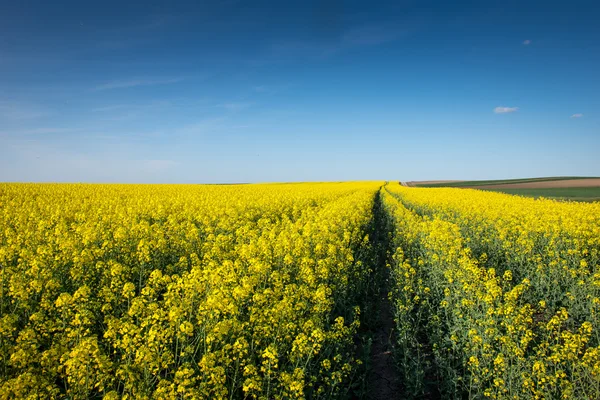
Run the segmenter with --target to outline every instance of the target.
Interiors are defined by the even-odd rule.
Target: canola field
[[[0,399],[321,399],[369,397],[370,354],[365,348],[373,329],[374,294],[381,287],[388,291],[394,320],[390,342],[402,388],[396,398],[600,399],[600,203],[576,203],[529,199],[469,189],[401,187],[398,183],[351,182],[339,183],[227,185],[0,184]],[[385,242],[384,259],[374,253]],[[367,388],[356,390],[361,381]]]
[[[382,183],[367,183],[211,186],[157,185],[0,184],[0,263],[2,268],[0,295],[0,398],[138,399],[211,398],[332,398],[346,393],[349,379],[358,364],[354,359],[353,340],[359,324],[360,296],[369,277],[369,266],[357,258],[368,253],[368,229],[375,195]]]
[[[600,398],[600,210],[600,203],[568,203],[549,200],[537,200],[474,190],[448,189],[416,189],[390,184],[383,189],[383,201],[389,214],[394,252],[392,261],[393,299],[398,335],[399,365],[410,393],[417,396],[427,392],[426,382],[435,382],[444,398],[463,397],[473,398],[582,399]]]

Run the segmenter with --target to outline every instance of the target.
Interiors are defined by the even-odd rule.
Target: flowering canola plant
[[[0,184],[0,399],[19,398],[39,399],[104,397],[108,399],[239,398],[270,399],[297,398],[330,398],[343,395],[356,368],[354,342],[360,319],[361,294],[371,275],[370,266],[361,259],[370,251],[368,232],[375,196],[382,182],[234,185],[229,186],[185,185]]]
[[[110,399],[323,399],[347,397],[355,375],[364,372],[358,359],[359,325],[372,308],[370,295],[381,280],[382,243],[388,247],[396,358],[403,378],[404,397],[430,395],[434,387],[443,398],[545,399],[600,398],[600,203],[572,203],[530,199],[476,190],[404,188],[396,183],[356,182],[342,183],[235,185],[148,185],[0,184],[0,399],[83,399],[99,397]]]
[[[406,188],[396,184],[387,184],[381,192],[393,244],[393,259],[390,266],[393,285],[391,293],[397,329],[397,350],[406,385],[413,395],[427,394],[426,379],[438,381],[443,397],[536,399],[549,398],[600,398],[600,268],[600,203],[568,203],[542,199],[537,200],[475,190]]]

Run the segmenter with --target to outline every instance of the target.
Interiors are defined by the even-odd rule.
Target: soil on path
[[[392,343],[394,335],[394,320],[391,303],[388,297],[389,287],[389,271],[387,266],[389,246],[384,216],[379,193],[376,200],[376,222],[378,227],[375,231],[374,243],[377,247],[377,265],[380,275],[380,282],[379,293],[377,294],[376,319],[373,332],[373,340],[371,348],[371,366],[368,381],[369,392],[367,398],[373,400],[390,400],[400,398],[402,393],[399,377],[395,365]]]
[[[394,323],[391,307],[386,290],[382,287],[379,300],[378,315],[378,327],[374,334],[371,352],[372,367],[369,387],[372,388],[369,398],[375,400],[389,400],[399,398],[401,392],[398,375],[394,363],[395,363],[393,355],[391,342],[393,333]]]

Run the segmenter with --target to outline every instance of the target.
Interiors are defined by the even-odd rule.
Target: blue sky
[[[600,176],[600,6],[592,1],[399,1],[388,3],[330,0],[271,2],[255,1],[125,2],[37,1],[3,2],[0,15],[0,181],[175,182],[249,182],[284,181],[472,179],[567,175]]]

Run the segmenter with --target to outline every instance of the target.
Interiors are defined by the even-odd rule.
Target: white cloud
[[[531,40],[528,39],[523,41],[523,45],[527,45],[531,44]]]
[[[579,118],[583,117],[583,114],[581,113],[578,113],[574,114],[570,117],[573,118]]]
[[[171,84],[181,82],[184,78],[167,78],[163,79],[139,79],[121,80],[117,80],[109,82],[96,86],[92,91],[101,91],[106,90],[128,88],[142,86],[151,86],[158,85]]]
[[[499,106],[494,109],[494,113],[499,114],[509,113],[516,112],[518,109],[518,107],[505,107]]]

